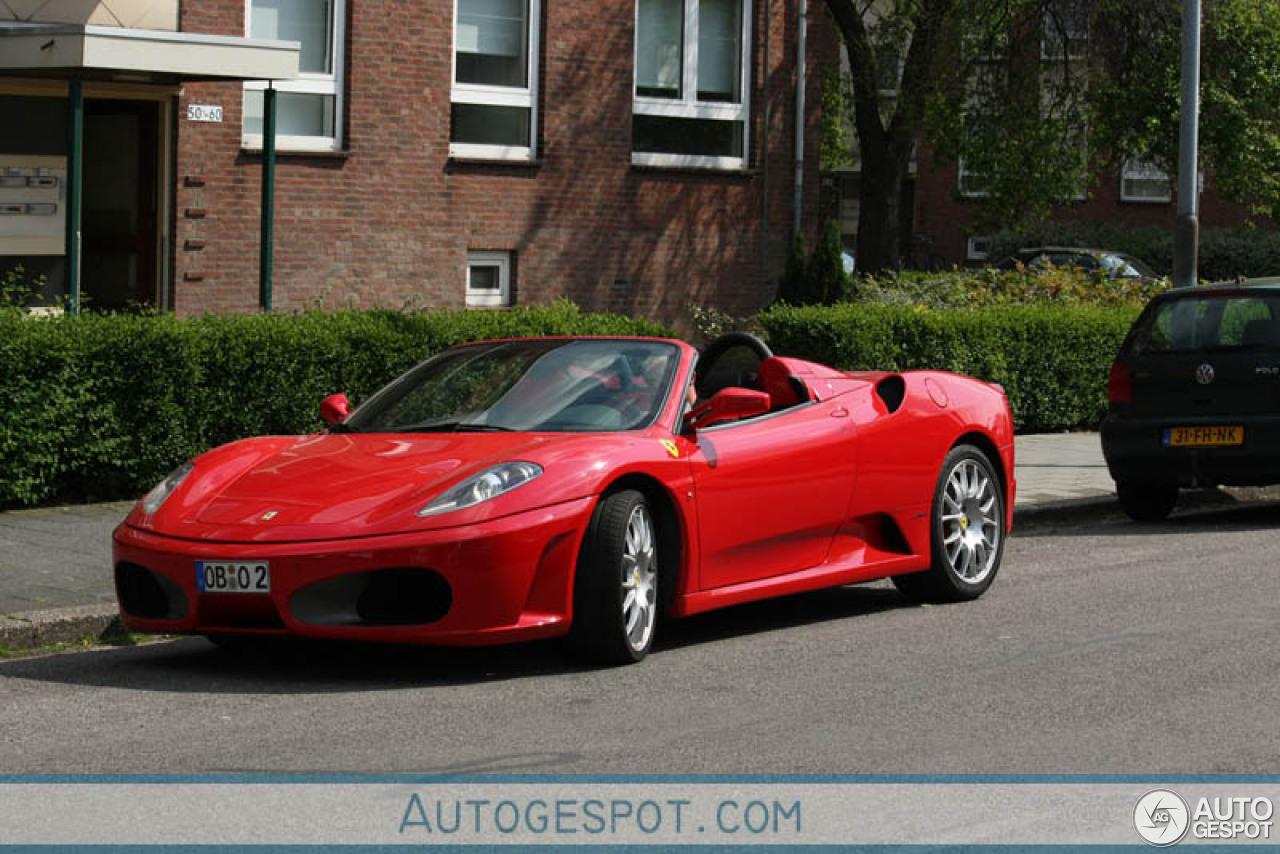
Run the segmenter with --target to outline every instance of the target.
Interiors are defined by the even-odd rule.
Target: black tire
[[[644,659],[651,648],[656,627],[659,597],[658,537],[654,519],[644,494],[634,490],[622,490],[605,496],[600,502],[590,522],[576,571],[571,639],[581,657],[593,662],[618,665],[635,663]],[[633,613],[636,621],[629,625]]]
[[[1006,510],[1003,486],[989,458],[977,447],[959,444],[945,457],[935,488],[930,515],[931,567],[926,571],[891,578],[898,590],[912,600],[926,602],[952,602],[973,600],[982,595],[995,579],[1002,559],[1005,540]]]
[[[1116,493],[1122,509],[1133,521],[1161,521],[1168,517],[1177,503],[1178,489],[1176,483],[1164,481],[1125,481],[1116,481]]]

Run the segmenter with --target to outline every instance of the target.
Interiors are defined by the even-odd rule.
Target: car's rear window
[[[1231,294],[1207,294],[1201,297],[1185,297],[1159,302],[1143,316],[1130,340],[1130,351],[1137,353],[1185,353],[1212,350],[1249,349],[1280,350],[1280,295]]]

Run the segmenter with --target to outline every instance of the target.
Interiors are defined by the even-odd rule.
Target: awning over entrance
[[[85,81],[111,80],[159,84],[177,84],[187,81],[295,79],[298,75],[300,45],[296,42],[78,24],[0,22],[0,76],[64,79],[68,81],[68,129],[65,219],[65,246],[68,310],[77,314],[80,302],[82,146],[84,109],[83,90]],[[263,198],[260,268],[260,300],[263,310],[271,310],[276,91],[270,85],[264,94]]]
[[[294,42],[74,24],[35,24],[0,22],[0,75],[67,77],[77,76],[83,79],[117,79],[163,83],[203,80],[270,80],[291,79],[297,76],[300,45]]]

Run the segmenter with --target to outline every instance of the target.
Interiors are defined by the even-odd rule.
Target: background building
[[[817,88],[808,100],[801,158],[796,158],[798,0],[177,0],[47,3],[0,0],[0,118],[19,133],[0,136],[0,174],[11,175],[0,203],[42,205],[0,219],[0,271],[17,263],[48,278],[51,295],[66,289],[66,233],[55,228],[65,205],[69,80],[84,79],[82,288],[90,306],[117,307],[134,301],[184,313],[257,310],[264,89],[278,90],[273,299],[277,309],[355,305],[492,307],[568,297],[582,305],[671,319],[694,300],[732,311],[752,311],[768,301],[790,245],[799,165],[802,211],[817,211]],[[42,40],[100,39],[109,30],[167,42],[177,56],[162,67],[131,68],[116,59],[53,60]],[[262,56],[240,67],[232,54],[220,69],[182,65],[211,40],[248,56],[295,43],[297,74],[261,79]]]

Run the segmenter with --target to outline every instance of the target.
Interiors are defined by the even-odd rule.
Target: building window
[[[984,261],[989,259],[991,247],[991,238],[986,236],[973,236],[967,238],[966,249],[966,260],[973,261]]]
[[[277,146],[287,150],[338,150],[342,148],[341,125],[343,88],[345,0],[246,0],[246,32],[250,38],[296,41],[301,44],[298,79],[272,83],[278,93],[276,100]],[[265,81],[253,81],[244,84],[243,143],[247,148],[261,148],[263,143],[264,99]]]
[[[456,0],[455,11],[450,156],[490,159],[533,159],[535,155],[538,62],[539,0]]]
[[[512,305],[512,260],[511,253],[502,252],[474,251],[468,253],[466,285],[466,303],[468,307],[499,307]]]
[[[1167,203],[1172,201],[1172,183],[1168,174],[1151,163],[1137,158],[1129,158],[1123,164],[1121,176],[1121,200],[1128,202]]]
[[[1041,40],[1041,59],[1050,61],[1079,60],[1086,55],[1088,39],[1088,4],[1083,0],[1057,0],[1045,9],[1043,20]]]
[[[746,164],[748,101],[750,0],[636,0],[635,82],[633,112],[633,163],[640,165],[740,169]]]

